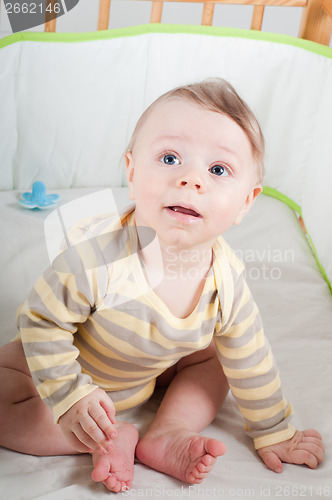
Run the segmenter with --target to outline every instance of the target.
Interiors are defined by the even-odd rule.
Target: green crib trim
[[[273,188],[268,186],[264,186],[262,193],[265,195],[275,198],[284,203],[297,213],[302,218],[302,210],[300,206],[295,202],[291,199],[279,191]],[[322,264],[319,259],[315,246],[311,237],[306,229],[306,233],[308,243],[312,251],[316,261],[318,267],[322,275],[328,286],[332,295],[332,285]]]
[[[302,210],[300,206],[295,202],[291,199],[279,191],[274,188],[266,186],[264,186],[263,189],[263,194],[273,197],[281,201],[287,205],[295,211],[302,217]]]
[[[307,50],[332,59],[332,48],[313,42],[286,35],[250,30],[209,26],[203,26],[168,24],[158,24],[153,23],[131,27],[82,33],[64,33],[30,32],[26,31],[16,33],[8,36],[0,40],[0,49],[14,43],[23,41],[42,42],[75,43],[92,41],[157,33],[174,34],[189,34],[248,39],[264,41],[283,44],[296,47]]]

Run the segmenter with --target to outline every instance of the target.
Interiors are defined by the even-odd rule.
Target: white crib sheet
[[[300,497],[317,499],[332,498],[332,460],[330,451],[332,444],[332,404],[331,391],[332,369],[332,298],[327,285],[320,274],[305,238],[293,212],[279,201],[262,195],[240,226],[232,228],[225,237],[246,263],[247,278],[262,314],[266,332],[279,365],[285,394],[294,407],[293,423],[298,429],[315,428],[323,435],[327,451],[325,461],[314,471],[306,467],[285,464],[283,473],[278,475],[266,469],[255,452],[251,441],[244,433],[242,420],[233,398],[229,396],[214,422],[205,430],[205,434],[223,440],[227,447],[227,453],[217,463],[214,469],[201,485],[191,486],[148,468],[139,463],[135,463],[135,476],[132,490],[118,494],[119,498],[144,498],[175,497],[199,499],[210,498],[267,498],[271,499]],[[25,210],[16,203],[17,192],[2,192],[0,196],[2,235],[0,300],[1,304],[1,345],[15,335],[15,310],[48,262],[43,236],[43,223],[46,213]],[[94,483],[90,476],[92,468],[90,456],[32,457],[0,448],[0,498],[8,500],[47,499],[76,500],[110,498],[110,494],[103,485]],[[144,406],[121,417],[135,424],[142,433],[155,414],[160,396],[156,395]],[[63,203],[87,193],[87,188],[59,191]],[[128,204],[126,188],[118,188],[113,191],[119,207]]]

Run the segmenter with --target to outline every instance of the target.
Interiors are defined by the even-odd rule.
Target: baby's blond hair
[[[127,150],[132,152],[134,148],[140,131],[153,110],[161,103],[174,98],[179,98],[188,100],[196,103],[206,109],[228,116],[240,126],[248,138],[251,145],[253,157],[257,165],[257,182],[262,183],[264,175],[264,138],[258,122],[255,116],[249,107],[241,98],[230,83],[221,78],[214,78],[200,82],[177,87],[163,94],[150,105],[143,113],[137,123],[133,133]]]

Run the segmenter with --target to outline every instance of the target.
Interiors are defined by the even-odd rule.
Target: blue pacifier
[[[17,202],[25,208],[30,209],[38,208],[39,209],[48,209],[55,206],[60,198],[59,194],[54,194],[46,195],[46,187],[44,183],[40,181],[35,181],[32,186],[32,192],[26,192],[22,194],[21,199]]]

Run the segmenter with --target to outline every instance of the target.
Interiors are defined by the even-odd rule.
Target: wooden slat
[[[260,31],[262,27],[262,24],[265,6],[254,6],[253,14],[252,18],[251,27],[252,30],[256,30]]]
[[[47,32],[55,32],[56,30],[56,18],[50,20],[50,13],[46,8],[45,18],[45,22],[44,31]],[[52,12],[54,11],[54,7],[57,0],[48,0],[47,5],[47,9],[50,5],[52,8]]]
[[[298,37],[321,43],[319,44],[329,45],[332,32],[332,18],[324,9],[320,0],[308,0],[308,5],[303,10],[299,33]]]
[[[151,23],[160,23],[161,21],[163,5],[163,1],[157,1],[153,0],[152,3],[151,13],[150,20]]]
[[[301,22],[299,33],[299,37],[311,40],[325,45],[329,45],[332,32],[332,0],[164,0],[169,2],[199,3],[203,3],[203,7],[202,24],[211,25],[213,17],[214,9],[214,4],[224,4],[253,5],[254,9],[251,27],[253,29],[261,29],[264,7],[269,5],[278,6],[293,6],[304,7]],[[98,30],[108,29],[110,8],[111,0],[100,0],[99,9]],[[152,0],[151,18],[149,22],[161,23],[163,0]],[[55,32],[56,28],[56,19],[49,20],[49,13],[46,11],[45,26],[45,32]],[[54,5],[58,0],[48,0],[47,5]]]
[[[331,17],[332,17],[332,0],[322,0],[322,4],[323,8],[327,14]]]
[[[110,6],[111,0],[100,0],[99,7],[98,26],[98,30],[107,30],[108,28],[109,22]]]
[[[212,25],[214,10],[215,4],[211,2],[206,2],[208,3],[204,3],[203,10],[202,19],[201,24],[204,25],[210,26]]]
[[[55,32],[56,30],[56,19],[52,19],[54,20],[48,21],[45,24],[44,31],[47,32]]]

